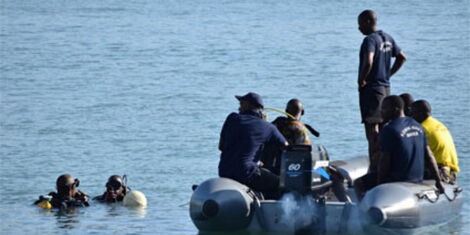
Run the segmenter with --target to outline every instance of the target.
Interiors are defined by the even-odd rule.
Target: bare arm
[[[362,65],[363,65],[359,74],[358,81],[359,88],[361,88],[365,86],[366,84],[366,79],[372,69],[373,61],[375,53],[373,52],[369,52],[366,57],[365,55],[363,61]]]
[[[400,69],[407,59],[403,51],[399,51],[401,52],[397,55],[393,65],[391,69],[391,76],[392,76]]]
[[[378,159],[377,182],[379,184],[384,183],[389,173],[390,167],[390,160],[391,162],[390,153],[388,152],[382,152],[379,159]]]
[[[434,157],[432,152],[428,145],[427,147],[426,145],[425,155],[425,159],[426,167],[430,170],[432,175],[433,175],[436,182],[436,186],[438,189],[440,193],[444,193],[444,187],[441,180],[437,164]]]

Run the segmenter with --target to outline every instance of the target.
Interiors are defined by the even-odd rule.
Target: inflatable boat
[[[197,228],[202,232],[241,231],[259,231],[283,234],[305,233],[312,234],[337,233],[352,233],[385,234],[389,232],[402,234],[410,233],[426,226],[447,222],[458,215],[462,207],[462,189],[456,185],[445,185],[445,193],[439,195],[433,181],[426,181],[421,184],[400,182],[381,184],[370,190],[360,199],[356,196],[354,181],[368,172],[368,156],[356,157],[347,160],[330,162],[325,148],[316,145],[309,147],[292,148],[283,153],[281,166],[280,185],[284,195],[278,200],[264,200],[263,195],[236,181],[226,178],[213,178],[202,183],[195,188],[190,201],[190,217]],[[334,182],[325,172],[326,167],[333,167],[341,180]],[[342,195],[338,195],[338,185],[343,188]]]

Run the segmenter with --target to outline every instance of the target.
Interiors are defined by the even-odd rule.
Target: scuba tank
[[[39,200],[34,203],[37,206],[44,209],[51,209],[53,207],[50,201],[52,200],[52,196],[49,195],[45,196],[41,196],[43,195],[39,196]]]

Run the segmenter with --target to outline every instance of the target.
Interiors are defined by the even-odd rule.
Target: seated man
[[[308,133],[307,127],[300,121],[301,117],[304,113],[303,104],[297,99],[291,99],[287,104],[285,112],[292,116],[280,117],[277,118],[272,122],[286,139],[289,145],[311,145],[311,142]],[[278,146],[266,145],[263,152],[262,160],[264,167],[276,174],[279,175],[280,169],[280,164],[281,150]]]
[[[240,103],[239,113],[231,113],[226,119],[221,132],[219,146],[219,150],[222,151],[219,164],[219,176],[233,179],[248,186],[256,191],[265,192],[277,192],[279,187],[279,177],[268,170],[258,165],[260,154],[264,145],[270,143],[282,148],[289,144],[274,125],[262,119],[262,113],[263,103],[261,97],[257,94],[251,92],[243,96],[236,96]]]
[[[108,181],[105,186],[106,186],[106,191],[100,196],[93,198],[93,200],[97,200],[101,202],[103,202],[110,203],[123,201],[124,198],[127,192],[127,187],[124,179],[127,177],[122,177],[118,175],[113,175],[108,178]]]
[[[456,173],[459,172],[458,159],[456,150],[452,136],[445,125],[438,120],[431,116],[431,107],[427,101],[423,100],[418,100],[412,104],[412,117],[421,124],[425,131],[427,140],[435,158],[439,168],[441,178],[445,183],[456,184]]]
[[[64,174],[59,176],[56,182],[57,193],[53,192],[50,193],[46,196],[40,196],[38,200],[34,204],[40,207],[49,209],[50,208],[55,208],[66,209],[76,207],[84,207],[89,206],[88,200],[88,196],[82,192],[76,189],[78,188],[80,180],[74,178],[68,174]]]
[[[414,101],[414,100],[411,94],[407,93],[401,93],[400,96],[404,102],[404,112],[405,116],[411,117],[411,105]]]
[[[381,152],[378,164],[378,169],[377,173],[372,173],[360,178],[355,182],[359,198],[367,190],[372,188],[379,184],[390,182],[403,182],[422,183],[423,180],[425,167],[430,171],[436,181],[436,186],[440,192],[444,192],[444,188],[439,176],[437,165],[430,149],[427,143],[424,131],[420,125],[416,121],[411,118],[404,116],[404,104],[402,99],[398,96],[393,95],[385,98],[382,104],[382,113],[384,120],[388,122],[381,131],[379,137]]]

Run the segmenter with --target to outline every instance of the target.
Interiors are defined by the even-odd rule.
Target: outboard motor
[[[199,185],[194,192],[191,198],[190,205],[190,215],[193,222],[200,231],[230,231],[244,229],[248,227],[254,213],[253,209],[255,201],[255,197],[250,188],[236,181],[226,178],[214,178],[206,181]]]
[[[294,145],[282,154],[281,166],[280,185],[284,192],[291,193],[300,201],[309,200],[314,200],[314,207],[310,208],[313,216],[309,222],[305,221],[301,224],[297,224],[295,229],[297,233],[304,233],[309,234],[313,231],[322,234],[326,231],[326,218],[325,199],[324,194],[332,184],[325,169],[329,164],[329,157],[324,147],[319,145]]]
[[[328,166],[329,162],[329,156],[324,147],[320,145],[295,145],[289,147],[289,149],[283,153],[281,163],[280,186],[286,192],[296,192],[301,194],[318,193],[322,189],[327,188],[332,184],[327,173],[324,168]]]

